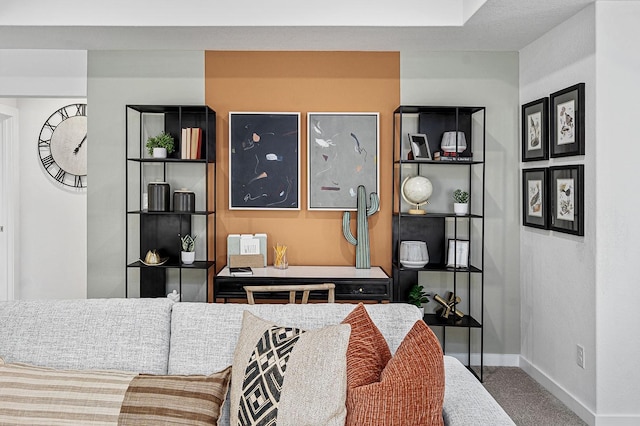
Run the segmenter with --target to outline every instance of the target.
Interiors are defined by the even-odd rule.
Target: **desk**
[[[320,283],[335,283],[335,300],[375,300],[380,301],[389,300],[391,292],[391,278],[379,267],[374,266],[369,269],[357,269],[351,266],[291,266],[283,270],[269,266],[264,268],[253,268],[253,275],[243,276],[231,276],[228,266],[224,268],[216,275],[214,287],[214,299],[222,298],[225,302],[231,298],[246,299],[246,294],[243,288],[244,285],[270,285]],[[274,298],[282,298],[277,295],[270,295]],[[265,299],[271,296],[264,295]]]

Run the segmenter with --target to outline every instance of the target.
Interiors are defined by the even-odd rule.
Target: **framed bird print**
[[[555,166],[549,168],[550,191],[550,229],[560,232],[582,236],[584,235],[584,165],[567,165],[565,166]]]
[[[545,160],[549,158],[548,124],[548,107],[549,101],[547,97],[522,105],[522,162],[541,160]]]
[[[585,154],[585,107],[584,103],[585,93],[585,83],[580,83],[556,92],[550,95],[551,124],[550,139],[551,143],[550,154],[551,157],[561,157]]]
[[[543,229],[549,229],[548,213],[549,209],[547,184],[548,180],[548,168],[534,168],[532,169],[524,169],[522,173],[523,225]]]

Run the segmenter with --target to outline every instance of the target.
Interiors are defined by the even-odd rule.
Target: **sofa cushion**
[[[168,370],[169,374],[209,374],[222,369],[233,363],[233,353],[240,334],[243,314],[247,310],[259,317],[274,323],[310,330],[340,323],[354,308],[353,304],[340,303],[296,304],[261,304],[253,305],[230,303],[214,303],[210,304],[182,302],[173,305],[171,324],[171,341]],[[413,305],[401,303],[391,304],[368,304],[364,306],[384,337],[392,353],[395,351],[416,320],[422,319],[422,313]],[[221,420],[225,424],[229,424],[229,398],[227,398]]]
[[[354,308],[353,304],[334,303],[308,304],[286,304],[282,305],[264,304],[253,305],[230,303],[226,304],[218,303],[207,304],[182,302],[174,305],[171,323],[171,344],[168,370],[169,374],[207,374],[219,370],[232,363],[234,349],[240,333],[243,313],[246,309],[259,317],[271,322],[309,330],[340,323]],[[398,303],[391,304],[369,304],[365,305],[367,311],[382,333],[392,353],[395,351],[416,320],[422,318],[420,311],[413,305]]]
[[[277,424],[283,426],[317,425],[321,426],[344,425],[346,414],[345,402],[346,394],[346,352],[351,328],[347,325],[335,325],[309,331],[265,321],[248,312],[244,312],[241,333],[234,353],[230,405],[231,425]]]
[[[0,424],[102,424],[125,425],[158,424],[209,425],[217,423],[230,378],[230,367],[221,372],[208,376],[163,376],[141,375],[130,372],[108,370],[59,370],[18,363],[5,364],[0,357]]]
[[[112,369],[154,374],[166,374],[169,352],[171,309],[173,302],[164,299],[105,299],[26,301],[0,302],[0,355],[8,362],[21,362],[47,367],[67,369]]]
[[[421,319],[416,322],[386,365],[381,365],[388,356],[387,350],[381,345],[380,333],[362,306],[358,306],[344,321],[352,326],[352,336],[349,345],[347,365],[349,365],[347,399],[347,418],[346,425],[366,425],[370,426],[395,424],[418,425],[443,425],[442,411],[444,398],[444,369],[443,354],[436,336]]]

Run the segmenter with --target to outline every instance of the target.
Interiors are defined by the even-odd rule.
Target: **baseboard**
[[[484,353],[483,364],[485,366],[496,366],[519,367],[520,354],[506,354]],[[467,353],[448,353],[445,355],[449,355],[458,359],[465,365],[467,364]],[[471,365],[480,365],[480,354],[475,353],[471,355]]]
[[[640,424],[640,415],[602,415],[597,417],[595,426],[636,426]]]
[[[556,382],[545,374],[523,357],[519,355],[520,361],[520,367],[535,380],[553,395],[557,398],[584,421],[589,425],[593,426],[603,424],[620,426],[627,425],[631,425],[632,423],[600,423],[600,418],[596,424],[596,416],[592,411]],[[633,423],[635,426],[639,423]]]

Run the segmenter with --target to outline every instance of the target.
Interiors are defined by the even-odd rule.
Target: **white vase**
[[[185,264],[189,265],[194,263],[195,259],[195,251],[191,252],[187,252],[183,251],[181,253],[181,259],[183,264]]]
[[[454,203],[454,211],[456,215],[464,215],[468,214],[468,203]]]
[[[153,157],[156,158],[166,158],[167,156],[167,152],[166,148],[156,147],[154,147],[153,150]]]

